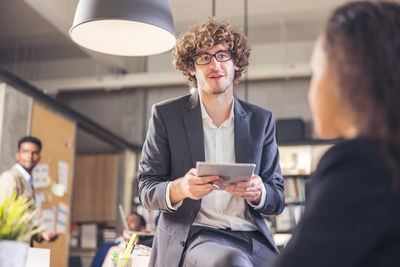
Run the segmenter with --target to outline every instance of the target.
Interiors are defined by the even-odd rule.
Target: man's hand
[[[40,233],[40,234],[43,239],[44,240],[48,242],[52,242],[56,240],[58,237],[60,233],[55,230],[45,230]]]
[[[123,229],[123,237],[127,243],[128,242],[129,242],[130,239],[132,235],[132,232],[125,229]],[[139,235],[137,235],[134,242],[136,244],[139,240]]]
[[[257,175],[253,175],[250,181],[246,182],[241,182],[237,184],[230,184],[225,187],[225,190],[234,196],[239,197],[245,199],[255,205],[257,205],[260,203],[262,194],[262,189],[263,185],[261,177]]]
[[[197,176],[197,169],[192,168],[184,177],[175,180],[171,182],[170,191],[170,200],[172,205],[186,198],[190,198],[196,200],[200,199],[205,196],[211,192],[216,188],[213,183],[219,186],[223,185],[225,181],[218,176],[205,176],[201,177]]]

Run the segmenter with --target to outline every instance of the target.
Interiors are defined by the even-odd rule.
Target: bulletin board
[[[42,225],[47,228],[51,228],[63,232],[55,242],[49,243],[45,241],[41,243],[34,243],[34,247],[45,248],[50,248],[50,267],[67,267],[68,262],[71,204],[71,196],[75,148],[75,144],[76,124],[72,121],[51,110],[35,102],[32,109],[31,130],[31,135],[39,138],[42,143],[41,159],[39,163],[33,171],[34,184],[36,197],[35,202],[40,211],[39,215],[42,220]]]

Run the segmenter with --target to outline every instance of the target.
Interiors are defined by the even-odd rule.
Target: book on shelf
[[[286,206],[282,213],[275,218],[275,230],[278,232],[290,232],[298,223],[299,222],[304,211],[304,206],[302,205],[288,205],[290,206]]]
[[[71,233],[70,238],[70,246],[73,247],[79,247],[79,225],[76,223],[71,223],[70,230]]]
[[[305,200],[305,181],[304,177],[287,177],[285,181],[286,181],[285,188],[284,192],[286,200],[287,203],[294,202],[304,202]]]
[[[302,205],[291,205],[290,207],[289,205],[290,216],[291,214],[292,225],[293,227],[298,224],[304,211],[304,206]]]
[[[102,230],[103,238],[103,242],[106,243],[114,242],[117,237],[116,229],[106,228]]]
[[[283,211],[280,215],[276,216],[275,221],[275,230],[278,232],[286,232],[291,230],[292,228],[292,223],[289,210],[286,206]]]
[[[82,248],[96,248],[97,246],[97,225],[93,223],[94,224],[82,224],[81,227],[81,236],[80,241],[81,239],[81,244],[80,244]]]

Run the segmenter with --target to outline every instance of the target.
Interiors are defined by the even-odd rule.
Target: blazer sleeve
[[[284,190],[284,180],[282,176],[280,167],[279,162],[279,152],[275,137],[275,125],[274,120],[272,114],[269,116],[269,120],[266,127],[263,142],[263,146],[262,155],[260,163],[260,168],[259,175],[262,179],[266,190],[266,198],[263,208],[256,210],[264,215],[270,215],[277,214],[281,213],[284,208],[285,203]]]
[[[291,239],[273,266],[278,267],[286,266],[331,267],[364,266],[361,261],[370,255],[384,235],[390,215],[390,201],[388,196],[391,191],[390,175],[386,172],[382,172],[385,168],[379,165],[370,156],[372,152],[361,147],[350,149],[340,146],[340,148],[335,147],[327,152],[321,160],[318,168],[311,181],[310,189],[312,194],[307,201],[307,205],[304,214]]]
[[[166,201],[166,190],[170,176],[170,151],[166,129],[162,116],[158,106],[154,105],[152,108],[152,114],[149,123],[147,136],[143,146],[142,157],[139,166],[139,194],[142,205],[147,209],[156,210],[154,209],[165,210],[169,210]]]

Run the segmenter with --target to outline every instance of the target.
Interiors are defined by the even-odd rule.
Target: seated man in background
[[[124,229],[123,232],[123,236],[124,240],[120,243],[124,243],[125,241],[129,241],[130,238],[132,233],[129,231],[137,232],[144,232],[151,233],[152,231],[151,229],[150,231],[146,229],[146,222],[143,216],[140,215],[136,213],[131,213],[127,218],[127,223],[129,230]],[[139,237],[137,244],[146,245],[144,246],[152,247],[153,237],[152,235],[144,236],[140,236],[139,234],[138,239]]]
[[[146,229],[146,222],[144,218],[140,215],[136,213],[132,213],[127,216],[127,224],[130,230],[123,229],[122,236],[118,237],[114,242],[106,243],[102,244],[97,251],[95,256],[92,262],[91,267],[101,267],[105,261],[110,257],[106,257],[114,249],[110,248],[120,247],[124,248],[126,244],[129,240],[131,236],[132,232],[149,232]],[[153,236],[139,236],[137,243],[143,245],[150,247],[152,246]]]

